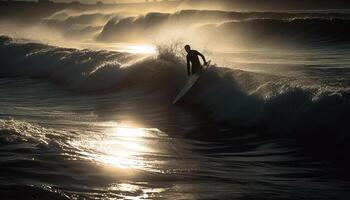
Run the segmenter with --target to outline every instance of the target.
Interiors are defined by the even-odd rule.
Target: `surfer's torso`
[[[187,55],[187,59],[190,63],[191,61],[192,67],[192,73],[195,73],[201,70],[202,70],[202,66],[199,60],[199,52],[195,50],[190,50]]]

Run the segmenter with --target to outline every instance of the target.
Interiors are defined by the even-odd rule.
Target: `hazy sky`
[[[350,9],[350,0],[183,0],[186,5],[192,5],[199,6],[197,5],[206,6],[218,6],[219,4],[220,9],[229,8],[227,9],[235,8],[245,10],[253,10],[257,9],[268,10],[283,9],[281,10],[296,9]],[[84,3],[88,3],[93,4],[99,1],[106,3],[129,3],[146,2],[146,0],[50,0],[56,2],[65,2],[78,1]],[[150,2],[154,2],[155,0],[147,0]],[[170,1],[181,1],[179,0],[167,0]],[[159,2],[166,0],[156,0]],[[28,0],[31,1],[38,1],[36,0]],[[18,1],[24,1],[20,0]]]
[[[108,3],[112,2],[119,3],[135,3],[144,2],[147,0],[51,0],[49,1],[58,2],[67,2],[78,1],[84,3],[95,3],[99,1]],[[39,1],[37,0],[13,0],[16,1]],[[153,2],[153,0],[149,0],[149,2]],[[168,0],[171,1],[178,1],[176,0]],[[163,1],[161,0],[156,0],[159,1]]]
[[[124,3],[130,3],[145,2],[145,0],[76,0],[80,2],[90,3],[94,3],[98,1],[106,2],[110,3],[108,2]],[[53,0],[51,1],[60,2],[69,2],[74,0]],[[149,0],[149,2],[151,2],[154,0]],[[160,1],[162,0],[157,0]]]
[[[66,2],[77,1],[89,3],[93,3],[98,1],[107,2],[114,2],[129,3],[146,2],[147,0],[56,0],[52,0],[50,1],[59,2]],[[282,2],[287,3],[295,2],[298,0],[231,0],[233,3],[238,1],[239,2],[245,2],[254,3],[258,2],[260,3],[265,2],[269,2],[269,3],[273,2],[278,3]],[[324,3],[340,2],[345,5],[350,5],[350,1],[348,0],[301,0],[303,1],[300,0],[301,3],[305,2]],[[222,0],[203,0],[209,2],[219,2]],[[149,1],[149,2],[158,1],[158,2],[163,1],[167,1],[165,0],[148,0]],[[169,1],[182,1],[180,0],[166,0]],[[224,0],[222,1],[230,2],[230,0]],[[38,1],[36,0],[26,0],[29,1]],[[27,1],[25,0],[16,0],[19,1]],[[192,1],[196,1],[196,0],[190,0]],[[201,1],[202,0],[198,0],[197,1]]]

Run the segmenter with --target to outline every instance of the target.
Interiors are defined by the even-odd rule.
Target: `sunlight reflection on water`
[[[109,192],[118,192],[120,197],[127,199],[139,200],[140,199],[148,199],[153,198],[157,196],[159,197],[159,194],[166,191],[166,189],[162,188],[148,188],[141,185],[135,184],[123,183],[119,183],[121,184],[115,184],[111,185],[108,189]],[[134,195],[137,194],[139,195]]]
[[[143,157],[146,155],[162,154],[162,150],[153,144],[156,138],[167,136],[158,129],[150,129],[118,124],[113,122],[111,123],[98,124],[97,126],[104,127],[101,132],[87,135],[89,136],[79,137],[79,138],[69,142],[71,146],[75,147],[82,158],[94,161],[95,162],[113,167],[116,167],[126,169],[139,169],[149,171],[154,171],[159,172],[155,166],[154,166],[157,162],[150,159],[148,160]]]
[[[186,158],[187,153],[183,149],[179,149],[178,146],[186,145],[186,143],[177,144],[174,139],[158,129],[154,128],[141,128],[142,125],[128,121],[127,123],[104,122],[90,124],[86,132],[69,141],[69,145],[74,152],[69,157],[78,157],[77,159],[90,161],[93,165],[97,164],[98,168],[90,174],[100,174],[112,181],[98,189],[108,193],[103,197],[106,199],[146,199],[163,198],[171,191],[174,186],[168,183],[164,184],[163,178],[176,180],[182,174],[190,175],[192,171],[196,169],[196,164],[192,159],[188,160]],[[175,192],[183,188],[174,188]]]

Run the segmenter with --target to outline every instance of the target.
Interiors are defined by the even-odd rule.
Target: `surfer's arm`
[[[207,63],[205,58],[204,55],[197,51],[197,54],[203,59],[204,63],[205,66]]]
[[[190,61],[188,55],[187,57],[187,66],[188,76],[192,75],[191,74],[190,65]]]

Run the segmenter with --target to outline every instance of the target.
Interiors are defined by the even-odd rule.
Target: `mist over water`
[[[233,11],[227,8],[183,5],[175,7],[161,6],[152,8],[146,7],[77,9],[59,9],[34,20],[15,19],[3,17],[0,21],[0,164],[0,196],[9,199],[256,199],[347,199],[349,185],[348,158],[350,140],[348,128],[350,109],[350,12],[345,10],[265,11]],[[213,64],[179,105],[171,105],[172,101],[187,79],[184,47],[185,43],[202,52]]]

